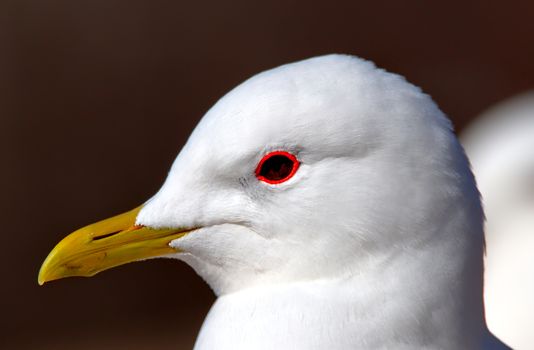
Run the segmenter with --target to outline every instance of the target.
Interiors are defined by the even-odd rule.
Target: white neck
[[[445,266],[438,263],[443,256],[452,256],[441,246],[435,252],[428,248],[385,259],[377,263],[374,269],[368,269],[366,273],[343,278],[249,288],[222,296],[217,300],[206,319],[196,345],[196,349],[345,349],[409,348],[472,349],[480,348],[483,334],[486,330],[483,316],[482,293],[482,279],[465,281],[470,277],[481,271],[481,262],[476,259],[449,261]],[[400,270],[397,264],[404,264]],[[459,248],[450,246],[451,250]]]

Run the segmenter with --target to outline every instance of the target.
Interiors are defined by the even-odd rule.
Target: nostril
[[[144,225],[135,225],[130,228],[126,230],[120,230],[105,234],[98,236],[92,238],[93,241],[95,241],[107,238],[115,235],[121,232],[126,231],[132,231],[141,229],[145,227]]]
[[[93,241],[95,241],[103,239],[117,234],[122,231],[118,230],[120,231],[113,232],[99,236],[95,237],[93,237]]]

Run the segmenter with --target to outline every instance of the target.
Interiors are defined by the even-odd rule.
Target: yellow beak
[[[72,276],[92,276],[101,271],[130,262],[178,252],[168,245],[171,241],[187,234],[191,230],[167,229],[152,229],[147,227],[134,225],[141,206],[130,211],[84,227],[72,233],[59,242],[49,254],[41,267],[37,281],[41,285],[49,281]]]

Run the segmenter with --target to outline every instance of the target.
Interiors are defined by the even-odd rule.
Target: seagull
[[[157,257],[175,258],[189,264],[207,283],[218,297],[205,319],[194,349],[506,349],[486,328],[483,301],[483,213],[476,184],[467,159],[449,121],[430,97],[398,75],[386,72],[368,61],[348,55],[325,55],[286,65],[255,75],[225,95],[204,116],[177,157],[161,189],[143,205],[128,212],[85,227],[65,237],[50,253],[39,271],[39,284],[69,276],[89,276],[124,263]]]
[[[532,328],[534,317],[534,229],[534,91],[529,91],[504,101],[491,108],[476,119],[461,135],[461,140],[471,161],[484,204],[487,219],[485,229],[486,233],[485,300],[487,321],[489,329],[517,350],[533,349],[534,335]]]

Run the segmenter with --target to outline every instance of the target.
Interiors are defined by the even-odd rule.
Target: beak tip
[[[47,282],[47,281],[41,273],[39,273],[37,281],[39,285],[40,286],[45,285],[43,284]]]
[[[50,265],[51,257],[53,252],[51,252],[42,264],[39,270],[37,281],[40,286],[51,280],[50,275]]]
[[[45,275],[43,268],[41,268],[38,275],[37,281],[40,287],[41,286],[45,284],[45,283],[49,281],[49,280]]]

